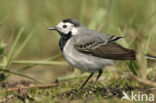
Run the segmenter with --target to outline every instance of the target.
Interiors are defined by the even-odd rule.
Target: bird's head
[[[71,33],[71,35],[76,35],[78,32],[79,27],[80,27],[83,25],[81,24],[80,23],[77,19],[70,19],[72,18],[63,20],[61,22],[60,21],[56,27],[48,28],[49,30],[53,30],[58,31],[61,35],[65,35]]]

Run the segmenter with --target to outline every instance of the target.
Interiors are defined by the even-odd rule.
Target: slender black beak
[[[57,32],[58,28],[56,27],[51,27],[47,29],[50,30],[56,30]]]

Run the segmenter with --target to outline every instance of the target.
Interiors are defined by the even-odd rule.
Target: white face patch
[[[75,27],[73,27],[71,31],[72,33],[72,35],[77,35],[78,31],[79,30]]]
[[[64,23],[65,22],[61,22],[55,27],[57,27],[59,31],[65,34],[69,34],[67,33],[72,32],[72,35],[76,35],[78,30],[76,27],[75,28],[73,24],[68,22]]]

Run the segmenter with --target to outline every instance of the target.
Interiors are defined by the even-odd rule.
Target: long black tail
[[[146,57],[147,59],[156,60],[156,56],[152,56],[147,54]]]

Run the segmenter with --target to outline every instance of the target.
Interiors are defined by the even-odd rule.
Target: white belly
[[[110,65],[113,64],[113,60],[101,58],[90,55],[85,54],[75,49],[76,48],[72,45],[71,41],[73,39],[68,40],[63,50],[63,54],[65,58],[68,62],[68,63],[77,68],[84,71],[89,72],[96,72],[100,69],[104,69],[102,68],[106,65]]]

